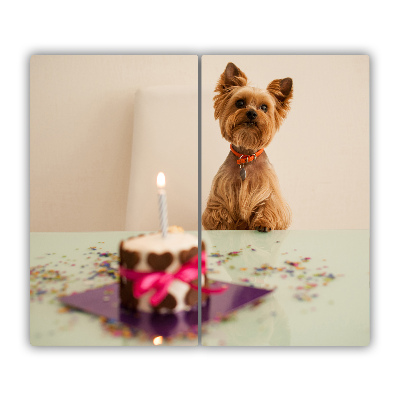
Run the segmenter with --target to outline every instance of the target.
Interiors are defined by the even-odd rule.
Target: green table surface
[[[244,285],[275,289],[273,293],[265,297],[256,305],[249,305],[217,321],[202,326],[201,344],[208,346],[366,346],[370,341],[369,230],[324,230],[319,231],[277,231],[266,233],[251,231],[202,231],[202,240],[206,242],[208,257],[208,276],[212,279]],[[153,346],[152,340],[140,333],[133,334],[123,326],[86,313],[67,309],[58,301],[57,297],[113,283],[117,280],[103,264],[116,268],[119,242],[140,232],[119,232],[69,233],[31,233],[30,240],[31,299],[30,304],[30,340],[32,345],[41,346]],[[183,346],[196,346],[199,340],[196,336],[191,335],[164,341],[162,345]]]
[[[203,239],[207,244],[209,277],[217,280],[265,288],[275,288],[273,294],[266,296],[264,301],[256,307],[246,307],[237,312],[224,322],[209,325],[202,336],[202,344],[212,346],[224,345],[293,346],[364,346],[370,343],[369,230],[346,230],[292,231],[288,230],[265,233],[250,231],[211,231],[203,232]]]
[[[123,326],[86,313],[65,308],[57,298],[61,295],[67,295],[106,285],[117,282],[116,278],[108,274],[102,263],[106,262],[113,268],[118,268],[117,260],[120,241],[144,232],[123,232],[61,233],[30,233],[30,341],[32,345],[41,346],[153,346],[152,340],[143,334],[129,331]],[[198,346],[198,337],[192,335],[182,337],[175,337],[168,341],[163,341],[162,345],[185,346]],[[197,231],[191,233],[197,236]]]

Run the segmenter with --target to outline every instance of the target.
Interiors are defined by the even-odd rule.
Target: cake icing
[[[172,262],[165,270],[165,272],[172,273],[176,272],[179,268],[181,264],[180,259],[180,253],[183,251],[190,251],[193,258],[197,253],[198,239],[192,235],[184,232],[180,233],[168,233],[166,237],[162,237],[161,233],[157,233],[131,238],[122,243],[122,249],[131,252],[140,252],[140,258],[134,269],[139,272],[150,272],[155,269],[149,264],[149,255],[150,257],[150,263],[157,264],[155,263],[167,264],[171,256],[165,255],[169,253],[172,255]],[[152,254],[156,255],[152,260]]]

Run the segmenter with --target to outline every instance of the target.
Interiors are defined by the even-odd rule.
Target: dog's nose
[[[246,112],[246,115],[251,122],[253,120],[256,119],[257,115],[256,111],[252,110],[250,110]]]

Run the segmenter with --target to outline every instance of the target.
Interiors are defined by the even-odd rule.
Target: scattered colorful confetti
[[[132,327],[129,326],[119,322],[119,321],[111,319],[108,319],[104,317],[100,317],[101,327],[102,325],[103,330],[115,337],[119,337],[128,338],[137,337],[140,333],[140,332]]]
[[[223,257],[223,255],[221,255],[221,254],[217,252],[218,253],[212,253],[207,256],[211,257]]]
[[[86,279],[91,280],[99,276],[109,276],[116,280],[117,279],[119,275],[118,271],[118,267],[112,267],[110,261],[104,261],[99,264],[95,264],[96,268],[95,272],[89,277]]]
[[[75,293],[70,288],[71,283],[79,283],[90,287],[94,287],[115,281],[119,279],[119,254],[108,251],[99,251],[98,246],[90,246],[81,254],[81,259],[86,259],[83,264],[76,264],[76,254],[73,259],[68,259],[67,255],[56,255],[56,253],[46,253],[42,256],[36,257],[42,264],[30,267],[30,299],[31,303],[45,301],[56,306],[55,312],[60,315],[73,313],[80,314],[77,310],[64,306],[59,302],[58,297]],[[106,334],[126,339],[135,338],[143,342],[154,339],[148,337],[146,333],[119,322],[101,317],[93,316],[96,320],[100,320],[101,327]],[[169,344],[177,339],[190,340],[197,340],[197,327],[195,331],[176,336],[164,338],[164,343]],[[59,330],[73,329],[78,317],[62,319],[62,324],[57,326]],[[104,290],[103,301],[107,302],[111,300],[112,291]],[[75,267],[69,270],[67,275],[66,266]],[[57,333],[53,330],[51,336]],[[48,262],[44,263],[47,258]]]
[[[98,252],[100,253],[96,253],[100,256],[98,257],[112,257],[117,255],[117,253],[106,252],[102,253]]]
[[[238,277],[239,281],[251,286],[258,281],[253,279],[261,279],[260,286],[266,286],[264,277],[277,277],[289,283],[289,289],[295,292],[293,297],[299,301],[311,301],[320,296],[314,291],[318,288],[326,286],[332,281],[343,274],[337,275],[336,276],[331,273],[326,272],[320,273],[314,270],[320,271],[323,268],[328,268],[328,266],[318,267],[314,269],[306,268],[304,264],[310,262],[311,257],[297,257],[301,260],[288,260],[284,261],[285,266],[272,266],[266,263],[253,267],[252,275],[261,277],[259,278]],[[219,269],[214,267],[223,265],[232,257],[238,257],[243,253],[243,248],[238,251],[231,251],[225,254],[216,251],[209,256],[212,257],[219,257],[218,261],[209,263],[213,266],[207,270],[213,273],[220,273]],[[250,269],[248,266],[240,266],[240,263],[236,263],[236,266],[230,265],[228,269],[235,270],[244,272]],[[244,250],[249,251],[257,251],[249,243]],[[302,282],[302,284],[292,284],[292,278]],[[284,252],[280,255],[286,255],[290,252]],[[292,250],[297,252],[297,249]]]

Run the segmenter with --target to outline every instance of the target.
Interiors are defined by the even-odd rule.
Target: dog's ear
[[[277,79],[273,81],[268,85],[267,90],[276,100],[276,109],[275,118],[277,126],[279,127],[284,119],[286,118],[287,114],[290,109],[290,102],[293,96],[293,83],[291,78],[286,78],[282,79]]]
[[[276,99],[279,104],[283,107],[288,106],[291,99],[293,95],[293,83],[291,78],[285,78],[283,79],[277,79],[273,81],[268,85],[267,89]]]
[[[239,87],[247,85],[247,78],[245,74],[233,63],[229,62],[216,85],[215,92],[217,93],[214,97],[215,119],[218,119],[220,115],[225,103],[230,96],[234,87]]]
[[[227,90],[233,86],[247,86],[247,78],[245,74],[233,63],[229,62],[226,67],[219,80],[215,91],[221,93]]]

